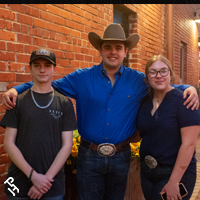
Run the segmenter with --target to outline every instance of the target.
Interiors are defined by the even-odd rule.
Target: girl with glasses
[[[184,93],[178,89],[173,87],[170,83],[174,76],[171,65],[168,59],[161,55],[155,55],[147,62],[145,70],[146,77],[145,80],[149,87],[150,91],[143,101],[138,114],[138,129],[142,138],[141,149],[140,147],[141,167],[141,183],[144,195],[146,200],[162,200],[161,193],[165,192],[167,196],[167,200],[177,200],[175,199],[189,200],[194,188],[196,179],[196,166],[195,149],[199,131],[200,119],[200,114],[199,110],[194,110],[188,109],[183,105],[184,101],[182,97]],[[186,196],[182,197],[179,190],[179,183],[184,183],[188,193]]]

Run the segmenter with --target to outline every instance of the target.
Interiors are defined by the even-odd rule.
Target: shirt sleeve
[[[18,115],[17,102],[16,105],[12,110],[6,110],[6,112],[1,121],[0,122],[0,126],[2,126],[4,128],[9,127],[13,128],[17,128],[18,130],[18,117],[17,117]]]
[[[177,102],[178,105],[177,106],[178,109],[177,110],[178,114],[177,112],[177,117],[180,128],[181,128],[185,127],[190,126],[200,125],[200,113],[199,109],[197,110],[191,110],[191,108],[187,109],[185,104],[184,106],[183,104],[185,100],[184,99],[180,97]]]
[[[76,130],[77,128],[77,124],[74,110],[73,105],[70,99],[67,98],[66,103],[64,107],[65,107],[63,119],[63,124],[62,131],[69,131]]]
[[[52,82],[52,86],[55,90],[64,95],[76,99],[76,75],[77,75],[76,71],[75,71],[60,79],[56,80]]]
[[[17,93],[20,94],[22,93],[33,86],[33,81],[31,82],[26,83],[19,85],[12,87],[17,90],[15,91],[19,92]]]
[[[171,86],[179,89],[183,91],[191,86],[192,85],[175,85],[171,84]]]

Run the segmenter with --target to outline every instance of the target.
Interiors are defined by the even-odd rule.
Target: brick
[[[30,25],[32,25],[32,17],[26,16],[28,15],[17,14],[17,20],[18,22]]]
[[[70,49],[70,45],[66,43],[60,43],[60,49],[62,50],[69,51]]]
[[[47,21],[51,21],[51,23],[54,19],[54,16],[51,14],[47,12],[41,11],[41,18],[47,20]]]
[[[81,35],[79,31],[73,30],[71,30],[71,36],[78,37],[79,39]]]
[[[75,11],[75,7],[74,6],[69,4],[65,4],[64,6],[65,10],[67,10],[71,12],[72,13],[76,12]]]
[[[0,174],[5,173],[6,172],[6,168],[5,164],[4,164],[0,166]],[[4,153],[5,153],[5,152],[4,151]]]
[[[2,18],[12,20],[16,19],[15,18],[15,13],[11,11],[9,11],[5,9],[0,8],[0,18]]]
[[[1,155],[0,156],[0,165],[6,163],[10,162],[10,159],[7,154],[3,154]],[[0,182],[1,184],[1,180]],[[1,179],[1,178],[0,177],[0,179]]]
[[[21,63],[9,63],[8,67],[10,72],[25,72],[25,65]]]
[[[21,31],[20,24],[16,23],[13,23],[13,31],[20,32]]]
[[[66,42],[67,37],[65,36],[67,35],[62,35],[62,42]]]
[[[0,8],[1,7],[5,8],[6,4],[0,4]]]
[[[0,62],[0,69],[1,71],[5,71],[6,70],[6,66],[5,62]]]
[[[63,9],[64,8],[64,4],[55,4],[53,5]]]
[[[68,36],[68,43],[70,43],[71,45],[72,41],[72,37],[70,36]]]
[[[11,10],[16,11],[23,13],[24,13],[24,11],[25,9],[23,4],[10,4],[7,6],[11,8]]]
[[[56,33],[56,39],[57,41],[61,41],[61,34]]]
[[[36,35],[36,29],[31,26],[29,28],[29,34],[32,35]]]
[[[57,15],[60,15],[60,9],[56,7],[49,4],[48,5],[48,11]]]
[[[13,26],[12,27],[12,22],[8,21],[7,20],[6,25],[7,30],[12,30]]]
[[[49,38],[49,34],[50,32],[46,30],[43,30],[43,37],[48,38]]]
[[[13,81],[15,81],[15,74],[13,73],[2,73],[1,71],[0,76],[0,82]]]
[[[46,11],[47,9],[47,5],[49,4],[34,4],[33,6],[39,9]]]
[[[0,50],[5,50],[6,46],[6,43],[4,41],[0,41]]]
[[[6,153],[4,149],[4,145],[0,145],[0,155]],[[1,173],[4,173],[2,172],[3,171],[3,168],[1,168],[1,166],[0,166],[0,175]],[[4,107],[1,105],[1,107],[3,107],[2,110],[4,110],[5,113],[5,110]],[[1,108],[0,108],[0,112],[1,112]],[[5,172],[5,171],[4,172]]]
[[[54,50],[54,51],[56,58],[64,58],[64,52],[62,51],[58,51]]]
[[[60,24],[61,25],[65,25],[65,20],[63,18],[56,16],[54,16],[54,23]]]
[[[6,61],[10,61],[8,60],[12,61],[15,61],[15,54],[11,52],[5,52],[1,51],[0,54],[0,60],[3,61],[3,60]]]
[[[67,20],[66,18],[65,22],[65,26],[75,29],[76,27],[76,23],[70,20]]]
[[[78,24],[76,24],[76,29],[82,32],[84,32],[85,28],[84,29],[84,25]]]
[[[18,53],[17,56],[17,62],[20,62],[25,63],[23,62],[28,63],[29,63],[30,59],[29,55],[28,57],[27,54],[22,54]]]
[[[25,7],[25,13],[32,16],[39,18],[39,10],[34,8],[27,5]]]
[[[71,60],[70,62],[70,66],[73,67],[79,68],[79,62],[74,60]]]
[[[29,82],[33,79],[31,79],[31,75],[27,74],[16,74],[16,81],[19,82]]]
[[[70,68],[66,67],[65,70],[65,74],[68,74],[74,72],[76,70],[74,68]]]
[[[84,55],[80,54],[75,54],[75,58],[76,60],[80,60],[83,61],[84,59]]]
[[[59,49],[59,42],[55,41],[48,41],[47,44],[48,48],[55,49]]]
[[[17,52],[20,53],[24,52],[24,45],[23,44],[15,43],[7,42],[7,51]]]
[[[50,39],[51,39],[55,40],[55,32],[52,32],[51,30],[50,35]]]
[[[15,83],[11,82],[13,83],[9,83],[7,87],[7,91],[8,90],[13,87],[19,85],[19,83]]]
[[[36,26],[43,28],[45,28],[46,30],[47,26],[47,22],[44,21],[39,19],[34,18],[33,20],[33,24]]]
[[[26,25],[21,25],[21,32],[24,33],[28,33],[28,26]]]
[[[60,60],[60,66],[69,66],[69,60],[61,59]],[[62,74],[64,74],[64,68],[62,68]],[[61,72],[61,68],[60,71],[56,71],[60,74]]]
[[[42,33],[43,35],[42,30],[43,29],[38,28],[36,30],[36,35],[40,37],[42,37]]]
[[[92,56],[86,55],[85,56],[85,61],[90,62],[92,62]]]
[[[0,31],[0,39],[4,40],[8,40],[15,41],[15,33],[9,31],[1,30]]]
[[[25,43],[32,44],[32,37],[28,35],[19,34],[18,32],[17,37],[17,41],[20,42]]]
[[[74,59],[74,53],[70,52],[65,52],[65,58],[72,59]]]
[[[37,47],[30,45],[25,45],[25,53],[31,54],[32,52],[33,51],[37,49],[39,47]]]
[[[33,45],[41,46],[42,47],[46,47],[47,45],[47,41],[44,39],[33,37]]]
[[[59,31],[59,25],[54,24],[52,23],[48,23],[48,30],[57,31]]]
[[[66,35],[70,35],[70,29],[62,26],[60,28],[60,32],[66,34]]]
[[[0,28],[3,29],[5,28],[5,20],[1,20],[0,18]]]
[[[71,13],[64,10],[61,10],[60,15],[61,16],[67,19],[71,19]]]

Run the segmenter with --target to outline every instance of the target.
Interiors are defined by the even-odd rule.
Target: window
[[[126,9],[127,8],[125,8],[120,5],[118,5],[114,4],[114,9],[113,13],[114,11],[113,23],[117,23],[121,24],[122,28],[123,27],[126,37],[126,39],[129,35],[129,14],[127,14]],[[129,52],[126,57],[125,59],[124,57],[123,65],[127,67],[129,66]]]

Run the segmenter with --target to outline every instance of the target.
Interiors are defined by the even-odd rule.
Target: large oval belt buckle
[[[99,144],[97,150],[98,154],[102,156],[113,156],[115,154],[116,150],[116,148],[114,144],[106,143],[102,143],[104,144]]]
[[[151,169],[157,168],[156,167],[158,164],[156,160],[156,159],[149,155],[145,156],[144,160],[147,166]]]

